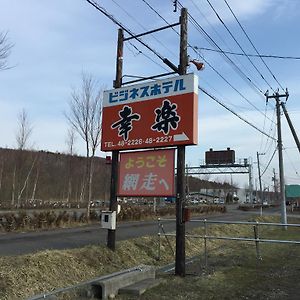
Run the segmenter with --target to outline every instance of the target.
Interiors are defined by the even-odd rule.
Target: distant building
[[[292,206],[300,207],[300,185],[286,185],[285,188],[286,197],[286,201],[292,204],[294,205]]]

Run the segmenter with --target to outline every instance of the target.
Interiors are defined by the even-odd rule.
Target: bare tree
[[[22,109],[20,113],[18,115],[18,128],[16,133],[16,137],[17,147],[19,150],[23,150],[27,148],[29,139],[32,133],[33,128],[32,128],[27,112],[24,110],[26,109]]]
[[[74,127],[70,127],[67,133],[66,139],[67,153],[67,154],[74,155],[75,150],[74,146],[75,146],[76,137],[75,135],[75,131]]]
[[[74,147],[76,138],[75,134],[75,130],[74,127],[70,127],[67,133],[66,141],[67,149],[67,153],[69,154],[68,165],[68,172],[67,179],[68,183],[67,192],[67,199],[66,199],[68,203],[70,202],[72,193],[72,169],[73,171],[72,157],[74,154]]]
[[[12,199],[11,204],[15,206],[15,199],[17,195],[17,207],[19,207],[21,203],[21,198],[24,193],[24,190],[28,187],[28,183],[34,166],[37,158],[35,158],[25,177],[23,176],[26,171],[24,170],[26,158],[26,156],[23,150],[29,147],[29,140],[33,129],[27,113],[25,109],[22,109],[19,113],[17,119],[18,121],[18,125],[16,133],[16,140],[18,152],[16,159],[13,176],[12,193]],[[22,182],[24,178],[24,182]]]
[[[13,208],[15,204],[15,200],[16,186],[16,166],[15,164],[13,172],[12,185],[12,193],[11,204],[12,208]]]
[[[87,163],[86,166],[87,206],[87,216],[89,219],[90,211],[90,205],[92,197],[93,164],[93,160],[95,155],[96,150],[100,143],[102,108],[102,90],[96,87],[96,83],[92,76],[84,73],[82,75],[82,85],[79,91],[74,89],[72,90],[70,104],[70,110],[68,114],[66,114],[67,119],[75,130],[85,142]]]
[[[36,197],[35,197],[36,195],[37,187],[39,179],[40,173],[41,157],[38,151],[36,154],[36,159],[35,157],[36,163],[36,169],[34,181],[33,186],[31,197],[31,198],[32,204],[33,202]]]
[[[38,157],[39,156],[36,156],[31,165],[24,182],[22,187],[21,187],[20,191],[18,195],[17,202],[17,207],[19,208],[21,204],[21,198],[27,186],[32,172],[35,164]]]
[[[7,61],[8,56],[10,55],[13,44],[9,43],[7,36],[7,32],[0,32],[0,71],[3,70],[9,69],[9,67]]]

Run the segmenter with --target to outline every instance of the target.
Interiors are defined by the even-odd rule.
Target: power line
[[[228,3],[227,0],[224,0],[224,1],[232,14],[239,25],[241,29],[254,49],[259,56],[260,54],[248,35],[235,14]],[[273,78],[277,83],[284,92],[284,89],[277,79],[276,77],[266,63],[262,57],[260,56],[261,59],[263,63],[266,67],[272,76]]]
[[[277,150],[277,149],[276,147],[267,165],[264,170],[261,174],[261,176],[263,176],[267,170],[269,166],[272,161]]]
[[[204,89],[199,86],[198,85],[198,89],[199,89],[213,100],[236,116],[247,124],[261,133],[267,136],[272,139],[274,139],[266,133],[264,132],[256,126],[252,124],[252,123],[245,119],[228,107],[221,101]],[[117,20],[102,7],[97,5],[97,3],[90,0],[85,0],[89,3],[103,14],[129,34],[133,37],[135,35],[120,22]],[[138,38],[134,38],[138,41],[164,62],[165,62],[166,59],[161,56],[158,52],[142,41]],[[141,51],[135,46],[133,47],[139,51]]]
[[[191,23],[195,26],[196,30],[198,30],[210,44],[220,50],[220,51],[226,59],[227,61],[240,76],[244,81],[248,83],[250,87],[257,91],[263,96],[264,96],[264,94],[262,90],[242,71],[235,63],[221,48],[210,36],[204,29],[195,19],[189,12],[188,15]],[[182,4],[178,1],[178,5],[182,8],[183,8]]]
[[[137,37],[134,36],[136,35],[127,28],[111,14],[106,11],[106,9],[101,6],[95,1],[89,0],[85,0],[103,14],[113,22],[121,28],[132,37],[133,37],[138,41],[150,51],[162,60],[164,59],[163,56],[153,49],[147,44],[144,41]]]
[[[130,18],[144,30],[147,30],[143,24],[142,24],[133,16],[116,1],[114,0],[112,0],[115,4],[117,6]],[[157,38],[152,34],[150,35],[162,46],[170,53],[172,53],[175,57],[176,55],[172,50],[167,47]]]
[[[152,61],[152,62],[166,71],[169,71],[169,69],[168,69],[156,61],[148,55],[143,52],[143,51],[138,48],[130,41],[127,42],[137,51],[137,54],[136,55],[142,54],[144,56],[149,60]],[[128,47],[129,51],[131,50]]]
[[[264,146],[263,143],[263,135],[262,137],[260,147],[260,148],[259,152],[266,153],[268,153],[272,145],[272,142],[268,147],[269,138],[266,139],[265,144]],[[269,134],[270,136],[273,130],[273,135],[271,136],[275,137],[276,132],[275,130],[276,122],[274,121],[276,109],[274,107],[273,112],[273,114],[271,118],[271,122],[269,130]],[[268,104],[266,103],[265,109],[265,113],[267,110],[267,106]],[[265,130],[265,121],[264,123],[263,130]]]
[[[270,141],[269,145],[268,146],[269,139],[266,140],[265,146],[263,151],[261,152],[265,153],[269,153],[272,147],[274,142],[276,142],[275,135],[276,137],[276,131],[275,126],[277,125],[275,122],[271,124],[269,132],[269,135],[272,135],[274,139]],[[276,109],[274,107],[272,120],[276,119],[275,118],[276,113]],[[273,131],[273,134],[270,133]]]
[[[248,108],[248,107],[237,105],[233,103],[228,99],[219,91],[211,85],[209,81],[204,78],[206,77],[201,77],[201,82],[203,82],[221,98],[223,99],[223,104],[224,103],[229,105],[237,109],[243,110],[246,111],[250,110]],[[224,101],[225,98],[226,101]]]
[[[204,47],[198,47],[199,49],[200,50],[216,52],[220,53],[221,52],[225,52],[223,53],[239,56],[245,56],[261,58],[270,58],[275,59],[300,60],[300,57],[296,56],[284,56],[274,55],[258,54],[240,53],[229,51],[225,51],[223,50],[221,51],[217,49],[215,49]]]
[[[229,111],[236,116],[241,120],[243,121],[261,133],[270,138],[275,140],[274,138],[269,135],[265,132],[260,129],[238,114],[226,105],[221,101],[214,96],[212,95],[207,91],[199,86],[198,87],[199,91],[200,90],[214,101],[216,102],[224,108]]]
[[[266,122],[267,107],[267,103],[269,102],[266,102],[265,107],[265,111],[264,112],[265,116],[263,124],[263,130],[265,130]],[[258,151],[261,152],[261,149],[263,141],[263,135],[261,135],[260,149],[259,147],[260,150]]]
[[[230,51],[230,52],[228,53],[233,52],[226,41],[225,40],[218,32],[205,15],[201,10],[198,5],[193,1],[195,0],[190,0],[193,4],[197,10],[201,15],[201,16],[207,23],[212,29],[213,31],[223,43]],[[240,59],[236,58],[238,63],[239,63],[246,72],[249,72],[249,70],[248,70]],[[227,53],[229,52],[225,51],[223,52]],[[202,48],[197,48],[200,49]],[[220,52],[219,50],[218,52]]]
[[[268,118],[272,123],[272,120],[265,115],[267,114],[265,114],[249,100],[236,88],[217,70],[211,64],[197,51],[197,47],[194,47],[188,43],[188,46],[192,48],[201,58],[207,65],[209,65],[212,70],[220,77],[235,91],[248,103],[256,110],[260,113],[266,118]],[[162,19],[165,23],[169,24],[169,22],[151,5],[150,5],[148,1],[144,0],[142,0],[150,9]],[[173,28],[173,31],[178,35],[180,34]]]
[[[252,61],[246,53],[239,42],[237,40],[228,27],[220,16],[217,12],[216,10],[209,0],[206,0],[209,5],[214,12],[217,17],[222,24],[235,42],[241,50],[245,55],[251,64],[259,74],[261,77],[270,88],[274,93],[275,91],[270,84],[265,78]]]
[[[215,72],[235,91],[256,110],[260,113],[265,117],[268,118],[272,123],[273,121],[269,118],[256,106],[248,99],[235,87],[216,69],[202,56],[201,57],[201,58],[209,67],[213,69],[214,73]]]
[[[299,179],[300,177],[300,176],[297,170],[292,162],[292,161],[286,150],[286,148],[284,148],[285,153],[290,163],[290,164],[294,170],[296,175],[298,176]]]

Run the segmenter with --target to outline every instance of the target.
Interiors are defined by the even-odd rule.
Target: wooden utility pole
[[[252,203],[253,205],[253,185],[252,180],[253,182],[252,175],[252,163],[249,163],[248,172],[249,170],[248,174],[249,172],[249,201],[250,205]]]
[[[118,207],[117,198],[117,194],[118,172],[118,165],[119,151],[113,149],[112,154],[111,184],[110,189],[110,205],[109,207],[110,211],[114,211],[117,212],[117,205]],[[119,29],[118,32],[117,56],[116,65],[116,78],[113,84],[114,88],[118,88],[122,86],[122,82],[123,60],[123,54],[124,34],[122,29]],[[107,241],[107,245],[111,250],[115,251],[116,234],[116,230],[108,229]]]
[[[259,181],[260,193],[260,197],[261,203],[262,205],[264,198],[263,200],[264,196],[263,198],[262,182],[261,178],[260,163],[259,157],[260,155],[264,155],[266,153],[261,153],[257,152],[257,159],[258,169]]]
[[[282,101],[281,105],[289,126],[293,136],[299,152],[300,154],[300,144],[297,134],[290,118],[284,103]]]
[[[175,270],[175,274],[181,276],[185,276],[185,224],[183,218],[183,212],[185,204],[186,197],[185,188],[185,146],[181,145],[177,147],[177,188],[176,211],[176,247]],[[187,72],[188,59],[187,50],[187,9],[182,7],[181,11],[180,26],[180,53],[179,74],[184,76]]]
[[[280,98],[284,97],[284,98],[288,99],[288,93],[281,95],[277,92],[272,95],[273,96],[266,95],[267,99],[267,101],[270,99],[275,99],[276,103],[277,125],[277,138],[278,136],[277,143],[278,150],[279,164],[279,172],[280,186],[280,190],[279,195],[280,193],[281,209],[281,223],[283,224],[287,224],[286,204],[285,191],[284,169],[283,164],[283,152],[282,154],[283,147],[282,143],[281,124],[281,111],[280,109],[281,105]]]
[[[285,191],[284,169],[283,166],[283,156],[282,152],[283,148],[282,142],[281,125],[280,99],[278,94],[278,96],[274,99],[276,99],[276,103],[277,121],[278,144],[279,165],[280,179],[280,188],[281,208],[281,223],[283,224],[287,224],[286,206]]]
[[[276,175],[275,168],[273,168],[273,175],[272,179],[274,182],[274,187],[275,199],[277,203],[279,201],[278,196],[277,181]]]

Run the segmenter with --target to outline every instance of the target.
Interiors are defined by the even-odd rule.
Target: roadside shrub
[[[72,212],[62,211],[56,211],[50,210],[48,211],[37,211],[31,212],[21,211],[17,213],[7,213],[0,215],[0,231],[8,232],[22,230],[27,230],[46,229],[70,226],[70,224],[86,224],[88,221],[99,222],[100,216],[100,210],[91,210],[89,221],[85,211],[81,213],[77,211]],[[134,206],[126,204],[127,205],[122,205],[122,209],[118,215],[118,221],[136,221],[156,219],[158,217],[175,216],[175,205],[170,205],[163,207],[157,207],[155,212],[153,206]],[[192,214],[205,214],[217,212],[223,213],[226,212],[226,207],[217,205],[203,205],[197,206],[190,207]]]

